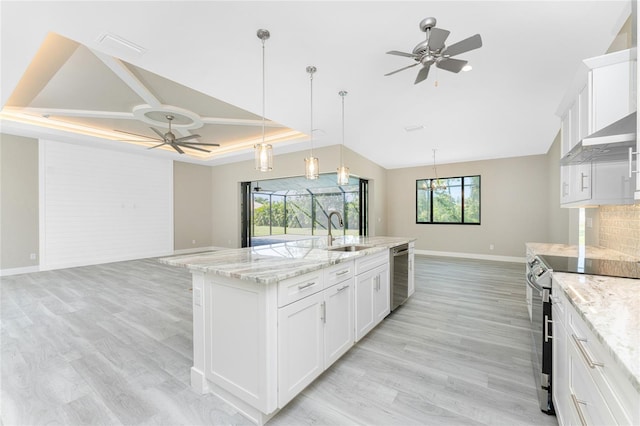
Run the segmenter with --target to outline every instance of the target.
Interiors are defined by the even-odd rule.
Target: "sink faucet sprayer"
[[[332,246],[333,239],[331,231],[332,227],[332,223],[331,221],[332,217],[334,214],[338,216],[339,222],[339,226],[344,228],[343,219],[339,212],[334,210],[330,212],[328,219],[328,235],[327,242],[328,246]]]

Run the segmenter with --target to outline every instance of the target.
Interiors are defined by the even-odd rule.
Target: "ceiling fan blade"
[[[386,74],[383,76],[389,76],[399,72],[415,66],[419,65],[419,63],[415,63],[415,64],[410,65],[399,69]]]
[[[429,30],[428,41],[428,46],[431,51],[436,51],[442,48],[447,38],[450,33],[450,31],[438,28],[432,28]]]
[[[198,138],[201,136],[198,134],[193,134],[195,135],[183,136],[185,137],[176,138],[175,141],[178,142],[186,141],[190,139]]]
[[[170,144],[178,153],[183,154],[184,154],[184,152],[177,144],[173,143],[174,144]]]
[[[443,54],[447,56],[453,56],[473,50],[482,47],[482,40],[480,34],[475,35],[449,46],[444,50]]]
[[[416,58],[420,56],[412,53],[408,53],[394,50],[392,51],[385,52],[388,54],[399,56],[414,58]]]
[[[148,149],[152,149],[157,148],[166,144],[168,143],[164,142],[163,143],[147,148]]]
[[[420,70],[418,74],[414,83],[415,84],[416,84],[426,79],[428,76],[431,64],[429,63],[428,63]]]
[[[115,130],[114,128],[114,131],[131,135],[155,141],[158,140],[158,139],[147,136],[134,133],[120,130]],[[162,140],[164,139],[159,139]],[[137,142],[139,142],[138,140]]]
[[[149,128],[155,132],[155,133],[161,137],[161,140],[165,140],[165,135],[158,130],[152,127]]]
[[[210,153],[211,151],[204,149],[189,145],[185,145],[184,143],[180,143],[175,145],[179,145],[189,149],[192,149],[204,152]]]
[[[466,65],[468,61],[451,58],[446,58],[436,62],[437,67],[451,72],[458,73],[462,70],[462,68]]]
[[[195,145],[210,146],[214,146],[218,147],[221,145],[217,143],[209,143],[191,142],[183,142],[185,141],[179,143],[182,145]]]

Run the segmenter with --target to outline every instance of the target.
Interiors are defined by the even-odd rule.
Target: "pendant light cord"
[[[265,144],[265,42],[266,38],[262,38],[262,95],[262,143]]]
[[[309,72],[310,76],[310,154],[313,158],[313,74],[315,71],[315,67],[307,67],[307,71]]]

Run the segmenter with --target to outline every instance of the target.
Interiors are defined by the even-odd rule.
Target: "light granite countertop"
[[[275,244],[236,249],[227,249],[161,258],[160,262],[168,265],[184,267],[192,271],[211,273],[221,276],[264,284],[270,284],[363,256],[374,254],[408,242],[415,241],[415,238],[391,237],[366,237],[352,236],[336,237],[332,247],[347,245],[363,245],[371,247],[355,252],[327,251],[327,241],[326,236]]]
[[[566,295],[571,303],[612,357],[627,374],[632,385],[640,392],[640,280],[570,273],[553,272],[554,281]],[[541,254],[565,256],[576,256],[579,252],[577,246],[572,246],[553,244],[527,243],[527,255]],[[585,247],[586,257],[602,259],[640,261],[640,258],[631,256],[604,248],[603,247]],[[556,291],[558,287],[553,287],[552,291]]]

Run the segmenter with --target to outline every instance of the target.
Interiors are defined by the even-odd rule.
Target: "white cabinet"
[[[324,317],[325,323],[324,331],[325,335],[324,362],[325,370],[352,347],[354,343],[354,287],[353,280],[351,279],[333,286],[324,291],[325,299],[325,313]]]
[[[636,111],[636,80],[637,76],[635,50],[630,49],[583,60],[584,64],[578,72],[574,81],[558,110],[558,114],[561,118],[561,156],[565,157],[582,139]],[[570,164],[561,166],[561,206],[566,207],[579,207],[587,205],[616,204],[633,204],[633,191],[638,188],[633,180],[638,180],[640,186],[640,178],[630,178],[627,160],[602,162],[589,160],[579,164]],[[576,157],[573,152],[570,157],[573,163]]]
[[[561,166],[561,202],[564,207],[574,207],[595,205],[628,203],[632,198],[634,184],[633,179],[628,177],[628,161],[611,161],[609,162],[589,162],[581,164]]]
[[[328,281],[331,286],[323,290],[302,298],[278,309],[278,406],[283,407],[327,368],[354,345],[353,268],[353,261],[326,269],[323,277],[313,273],[295,280],[308,289],[320,283],[320,288]],[[291,286],[281,284],[280,289],[285,289],[287,295]]]
[[[372,256],[371,259],[363,259],[363,263],[359,264],[356,260],[355,293],[355,340],[358,341],[376,326],[385,317],[390,313],[390,292],[389,269],[389,256],[387,251],[381,255]]]
[[[554,293],[552,298],[553,320],[553,362],[552,391],[555,410],[560,425],[617,425],[640,424],[640,393],[633,386],[625,374],[562,291],[560,285],[554,282]]]
[[[323,312],[324,296],[323,292],[319,292],[279,309],[278,318],[278,406],[282,407],[294,397],[324,371],[324,326],[322,316]]]

